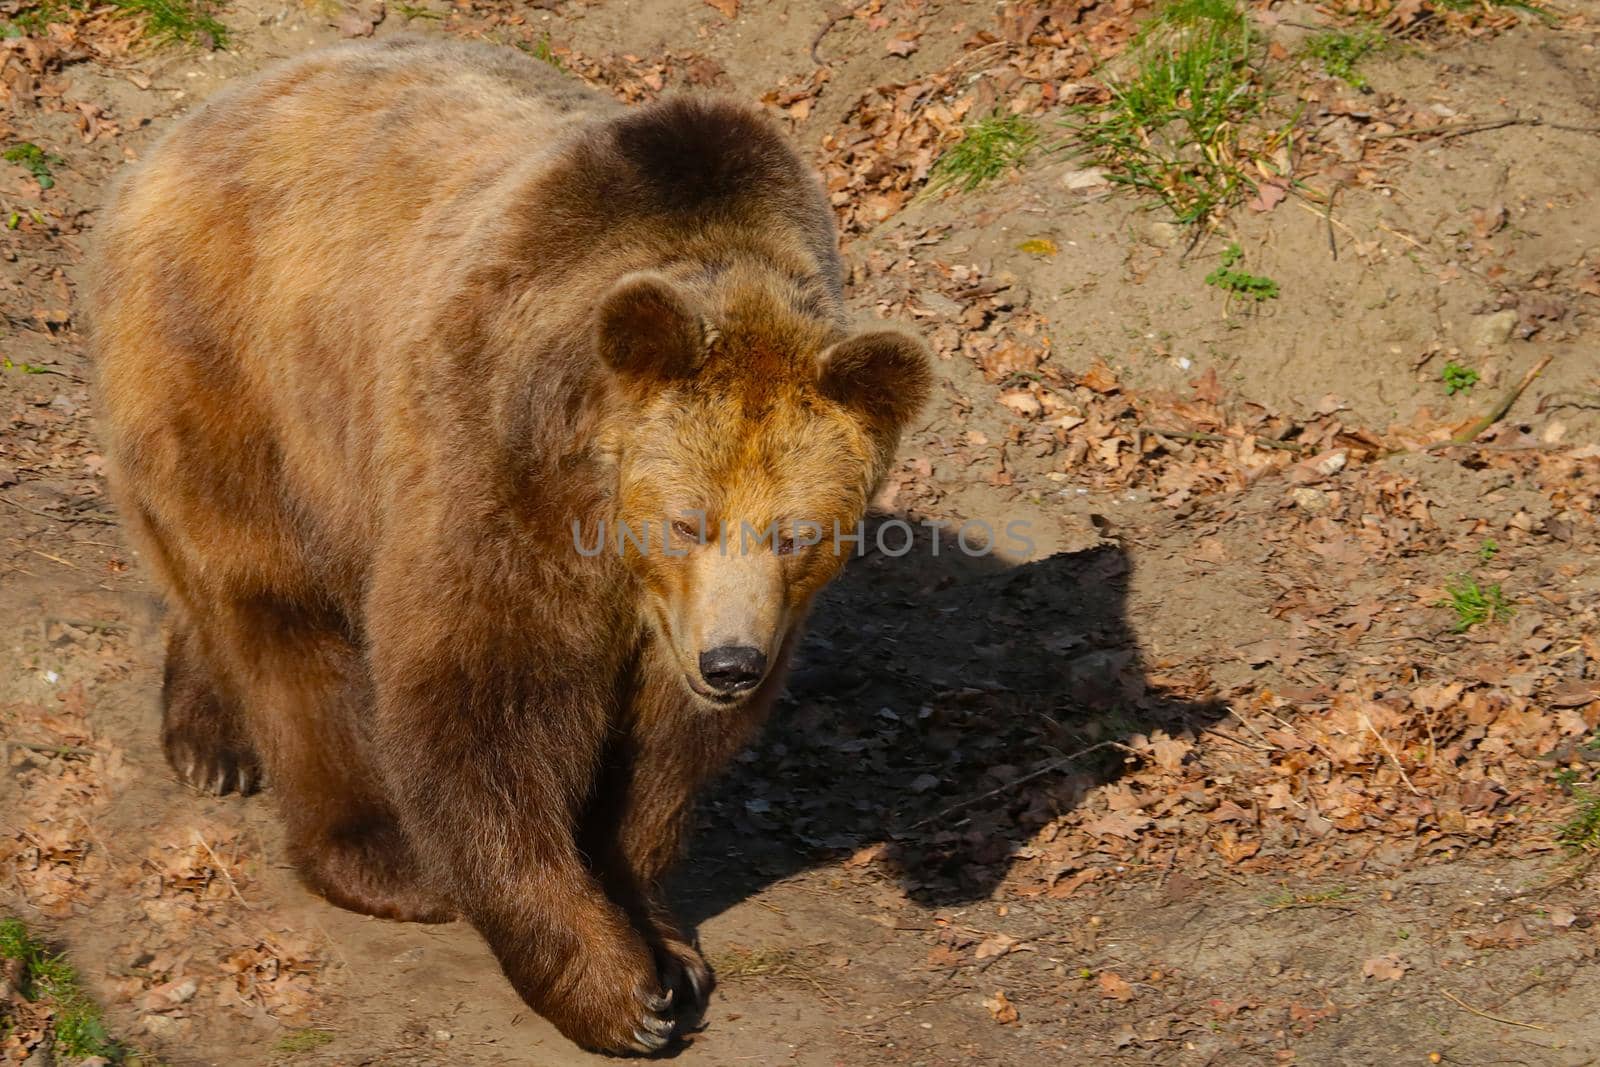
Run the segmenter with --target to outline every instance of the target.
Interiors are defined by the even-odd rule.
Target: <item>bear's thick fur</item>
[[[512,50],[400,38],[306,55],[219,96],[180,123],[119,188],[101,225],[90,312],[105,444],[119,506],[171,605],[162,743],[176,771],[201,788],[252,792],[264,778],[280,800],[293,859],[306,881],[336,905],[417,922],[465,917],[485,936],[520,995],[580,1044],[614,1052],[655,1050],[703,1006],[711,973],[657,896],[697,790],[748,738],[780,687],[784,660],[814,594],[836,571],[849,542],[810,545],[798,522],[851,532],[931,381],[922,345],[897,332],[845,330],[835,230],[820,184],[766,119],[727,102],[681,98],[627,110]],[[715,533],[746,524],[775,534],[740,551]]]

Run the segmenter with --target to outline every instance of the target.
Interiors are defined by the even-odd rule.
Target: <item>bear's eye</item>
[[[798,545],[794,538],[790,537],[780,537],[775,543],[774,550],[780,556],[792,555],[797,549]]]
[[[698,528],[693,524],[685,520],[677,520],[672,523],[673,531],[682,537],[697,543],[700,539]]]

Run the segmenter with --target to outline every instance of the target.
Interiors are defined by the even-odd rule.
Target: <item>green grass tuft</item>
[[[1481,586],[1472,576],[1463,573],[1455,576],[1446,583],[1446,599],[1439,601],[1439,605],[1451,608],[1456,616],[1455,632],[1462,633],[1478,625],[1505,621],[1515,613],[1514,607],[1504,594],[1500,585]]]
[[[221,48],[226,44],[227,28],[210,15],[210,0],[109,0],[110,6],[125,16],[143,18],[145,36],[160,42],[172,42]],[[0,37],[46,34],[52,24],[72,21],[71,15],[89,12],[94,5],[90,0],[24,0],[24,4],[8,23],[0,23]]]
[[[1158,196],[1182,224],[1204,222],[1254,188],[1242,165],[1270,148],[1269,144],[1246,145],[1253,124],[1266,110],[1266,89],[1255,63],[1259,49],[1243,6],[1236,0],[1175,0],[1159,10],[1138,34],[1127,56],[1135,69],[1125,77],[1107,79],[1111,100],[1106,104],[1077,107],[1066,124],[1083,153],[1104,166],[1110,179]]]
[[[1437,8],[1460,13],[1469,13],[1475,11],[1489,12],[1496,8],[1506,8],[1532,15],[1548,23],[1559,21],[1557,15],[1550,10],[1528,0],[1430,0]]]
[[[1578,803],[1578,812],[1559,828],[1557,836],[1560,842],[1573,851],[1593,851],[1600,848],[1600,793],[1588,788],[1574,787],[1571,794]]]
[[[395,11],[408,21],[418,19],[442,21],[446,18],[444,14],[419,5],[404,3],[397,3],[393,5]]]
[[[99,1055],[117,1064],[126,1061],[129,1049],[108,1037],[99,1008],[83,993],[77,974],[62,955],[54,955],[30,936],[24,924],[14,917],[0,921],[0,958],[19,961],[23,969],[20,992],[30,1000],[49,1002],[56,1050],[78,1059]]]
[[[305,1028],[290,1032],[280,1039],[275,1046],[276,1051],[288,1053],[299,1053],[313,1051],[333,1042],[335,1038],[334,1033],[325,1029]]]
[[[209,14],[209,7],[201,0],[110,0],[110,4],[126,15],[144,18],[144,31],[146,36],[159,42],[198,45],[213,48],[222,48],[227,44],[228,32],[225,26]]]
[[[11,16],[11,21],[0,25],[0,37],[7,38],[48,34],[49,25],[68,22],[72,14],[87,11],[89,6],[88,0],[35,0],[35,2],[21,4]]]
[[[521,41],[515,42],[516,46],[533,57],[551,66],[557,70],[563,70],[564,68],[559,56],[554,53],[552,39],[549,32],[545,32],[541,38],[531,44]]]
[[[968,126],[959,141],[944,152],[933,165],[927,189],[931,193],[954,185],[964,191],[976,190],[1022,162],[1037,144],[1039,137],[1037,125],[1027,117],[997,112]]]
[[[1328,75],[1342,80],[1358,90],[1367,90],[1370,84],[1356,69],[1362,60],[1387,46],[1390,40],[1376,27],[1367,26],[1353,31],[1329,31],[1317,34],[1308,39],[1302,49],[1303,55],[1318,62]]]
[[[1237,243],[1228,246],[1222,254],[1220,265],[1205,277],[1206,284],[1219,288],[1230,294],[1253,299],[1259,302],[1279,297],[1279,287],[1274,279],[1233,269],[1244,256]]]

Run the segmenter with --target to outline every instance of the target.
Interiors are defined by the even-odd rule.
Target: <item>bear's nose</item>
[[[752,646],[736,646],[728,645],[700,653],[699,665],[702,676],[707,685],[723,694],[743,692],[758,684],[766,672],[767,658],[761,650]]]

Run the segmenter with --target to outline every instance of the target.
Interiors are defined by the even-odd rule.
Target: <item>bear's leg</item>
[[[694,799],[705,783],[743,747],[763,719],[782,684],[777,677],[768,680],[741,708],[716,713],[694,705],[676,675],[676,668],[653,649],[647,652],[626,717],[627,732],[608,759],[607,776],[597,794],[601,799],[585,818],[585,841],[610,895],[626,908],[656,953],[665,987],[673,991],[679,1022],[694,1025],[703,1013],[714,982],[712,971],[665,901],[660,884],[679,857],[692,819]]]
[[[161,734],[162,748],[171,767],[191,786],[218,795],[236,791],[246,796],[255,793],[261,785],[261,766],[238,703],[223,690],[205,658],[196,636],[186,620],[175,621],[168,637],[162,696],[163,708]]]
[[[371,654],[377,688],[376,744],[401,820],[439,886],[483,935],[519,996],[571,1039],[585,1047],[617,1054],[651,1052],[664,1048],[676,1027],[651,948],[588,868],[575,840],[576,820],[591,789],[615,691],[616,666],[603,658],[589,662],[579,649],[530,647],[552,632],[521,617],[504,627],[488,608],[480,613],[493,630],[444,634],[429,625],[421,594],[441,587],[410,575],[403,595],[381,598],[368,615],[393,622],[375,635]],[[452,610],[448,624],[471,628],[478,611]]]
[[[214,608],[206,616],[211,643],[223,651],[240,690],[248,719],[285,819],[290,856],[306,884],[334,904],[358,912],[400,921],[441,922],[455,918],[452,908],[425,888],[413,851],[384,800],[357,733],[359,719],[370,707],[370,686],[362,658],[334,617],[272,597],[263,596]]]

